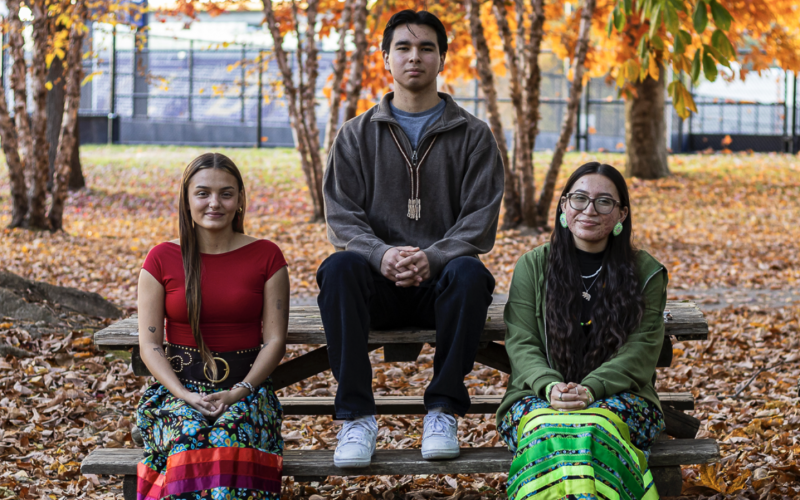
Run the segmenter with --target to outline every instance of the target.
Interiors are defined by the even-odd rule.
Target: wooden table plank
[[[460,457],[454,460],[432,461],[423,460],[418,449],[394,450],[378,450],[369,468],[342,469],[333,465],[333,450],[285,450],[283,476],[391,475],[448,474],[466,474],[508,472],[513,455],[504,447],[488,448],[462,448]],[[716,462],[719,458],[719,446],[713,439],[697,440],[679,440],[659,441],[651,448],[650,467],[659,467]],[[81,474],[108,474],[135,475],[137,464],[143,457],[143,449],[99,449],[90,453],[81,464]]]
[[[334,411],[334,397],[314,397],[293,396],[279,398],[285,415],[332,415]],[[427,413],[421,396],[379,396],[375,398],[377,413],[381,415],[422,415]],[[473,395],[471,399],[471,404],[468,414],[494,414],[499,406],[502,399],[502,395]],[[694,400],[691,393],[659,393],[659,398],[663,405],[685,411],[694,409]]]
[[[665,327],[665,334],[677,337],[677,340],[705,340],[708,334],[708,324],[702,313],[693,302],[668,301],[666,308],[669,312]],[[291,344],[326,344],[318,306],[299,306],[291,308],[288,337],[287,341]],[[117,322],[95,333],[94,342],[99,348],[108,350],[129,348],[138,344],[138,326],[136,316],[132,317]],[[378,344],[395,343],[424,343],[435,342],[435,331],[410,328],[388,330],[371,331],[369,342]],[[481,340],[485,342],[492,341],[503,341],[505,333],[505,325],[503,319],[503,304],[493,304],[489,309],[487,320]]]

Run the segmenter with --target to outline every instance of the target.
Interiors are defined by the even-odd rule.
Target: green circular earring
[[[568,225],[565,213],[562,212],[559,218],[559,221],[560,223],[563,228],[567,228],[569,226]]]
[[[621,222],[619,222],[614,226],[613,230],[613,234],[614,236],[618,236],[623,230],[623,226]]]

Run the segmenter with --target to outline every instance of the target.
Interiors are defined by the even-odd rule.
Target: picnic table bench
[[[452,460],[424,461],[418,449],[378,450],[369,467],[356,469],[337,468],[333,463],[333,450],[284,450],[284,474],[298,481],[321,480],[328,476],[505,473],[510,469],[512,454],[504,447],[485,447],[481,448],[462,448],[460,457]],[[713,462],[719,459],[719,445],[712,439],[695,439],[701,421],[683,412],[694,409],[694,400],[691,393],[658,393],[665,415],[666,433],[651,449],[650,465],[660,496],[675,496],[680,494],[682,481],[680,466]],[[272,375],[275,391],[330,369],[326,341],[319,310],[315,305],[291,308],[287,344],[322,345],[312,351],[281,363]],[[672,360],[672,338],[680,342],[707,339],[708,325],[701,312],[693,302],[668,301],[665,313],[665,341],[657,363],[657,367],[669,367]],[[84,459],[81,466],[82,473],[124,475],[123,489],[125,500],[136,499],[136,466],[143,457],[143,449],[96,449]],[[384,347],[384,360],[388,362],[415,362],[424,344],[435,342],[435,330],[404,329],[371,331],[369,341],[370,351]],[[506,329],[503,319],[503,303],[490,306],[476,362],[510,374],[510,363],[502,342]],[[139,354],[137,317],[132,316],[95,333],[93,342],[100,350],[132,350],[132,370],[139,376],[150,375]],[[284,415],[333,415],[333,397],[281,397]],[[402,396],[376,397],[377,413],[382,414],[401,414],[422,415],[426,413],[422,397]],[[469,414],[495,413],[503,397],[493,396],[473,396]],[[134,431],[133,440],[141,447],[141,437]]]

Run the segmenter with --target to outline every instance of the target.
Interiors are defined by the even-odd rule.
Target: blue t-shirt
[[[410,141],[413,149],[416,150],[420,140],[429,126],[441,117],[446,106],[446,102],[443,98],[437,105],[430,109],[419,113],[410,113],[402,111],[395,107],[390,100],[391,111]]]

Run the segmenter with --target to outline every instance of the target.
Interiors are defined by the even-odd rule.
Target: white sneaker
[[[338,442],[334,455],[334,464],[338,467],[366,467],[370,464],[372,455],[375,453],[378,428],[375,416],[366,416],[346,421],[337,436]]]
[[[424,419],[424,429],[422,441],[422,457],[427,460],[446,459],[450,459],[458,457],[460,453],[460,448],[457,436],[457,421],[455,417],[444,412],[433,410],[428,413]]]

